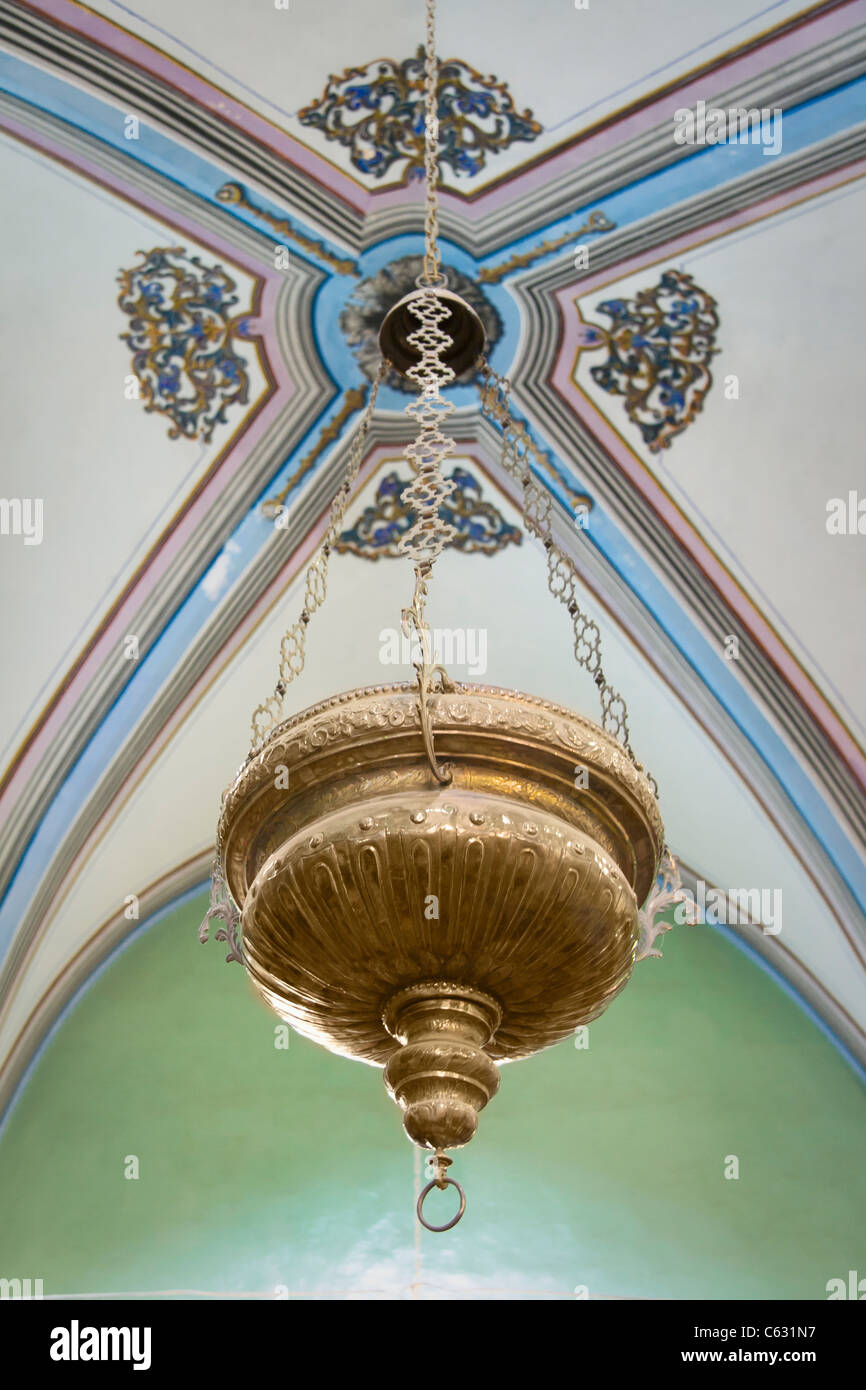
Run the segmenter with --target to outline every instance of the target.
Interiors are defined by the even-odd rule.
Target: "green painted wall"
[[[664,960],[641,963],[627,991],[590,1030],[588,1051],[567,1044],[503,1070],[502,1091],[482,1116],[478,1138],[454,1160],[470,1203],[463,1223],[447,1236],[419,1233],[413,1219],[413,1156],[377,1070],[339,1059],[293,1035],[288,1052],[274,1049],[274,1021],[215,942],[202,948],[195,937],[203,899],[177,910],[137,939],[95,983],[46,1048],[0,1142],[0,1276],[42,1278],[46,1294],[194,1290],[272,1293],[278,1284],[296,1293],[438,1297],[488,1290],[567,1297],[584,1284],[591,1296],[824,1298],[827,1280],[857,1268],[866,1277],[866,1100],[862,1086],[828,1042],[777,986],[726,941],[706,927],[676,929],[663,942]],[[740,1158],[740,1180],[723,1179],[726,1154]],[[140,1180],[124,1179],[125,1156],[138,1155]]]

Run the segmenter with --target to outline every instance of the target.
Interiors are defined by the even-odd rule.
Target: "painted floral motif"
[[[199,940],[204,944],[208,941],[213,920],[223,923],[214,933],[215,940],[226,943],[229,953],[225,956],[226,963],[234,961],[243,964],[242,944],[240,930],[240,915],[223,876],[218,854],[212,864],[210,899],[208,909],[199,929]]]
[[[326,138],[349,148],[352,164],[362,173],[382,179],[395,163],[404,161],[403,180],[422,175],[424,154],[424,49],[420,46],[414,56],[401,62],[383,58],[330,77],[321,98],[298,112],[300,123],[320,130]],[[517,112],[506,84],[480,73],[457,59],[440,62],[438,82],[439,162],[458,176],[473,176],[485,167],[487,155],[502,151],[517,141],[533,141],[543,130],[530,111]]]
[[[417,278],[423,270],[423,256],[407,256],[390,263],[358,285],[340,315],[339,326],[368,380],[376,379],[380,362],[379,329],[388,312],[404,296],[415,289]],[[476,283],[451,265],[443,265],[443,271],[447,276],[449,289],[458,294],[478,313],[485,331],[488,350],[497,343],[503,331],[499,314]],[[418,387],[395,371],[390,371],[385,378],[387,387],[415,395]],[[475,369],[470,369],[451,384],[459,385],[471,383],[476,375]]]
[[[517,528],[508,524],[492,504],[482,500],[482,489],[474,477],[466,470],[458,466],[449,474],[454,486],[448,503],[439,508],[441,517],[456,533],[450,543],[452,547],[466,553],[493,554],[510,543],[521,544],[521,533]],[[381,481],[376,493],[375,505],[366,508],[353,526],[339,537],[336,548],[341,553],[349,552],[374,560],[383,556],[400,558],[399,539],[414,523],[414,513],[405,499],[412,480],[402,480],[396,472],[390,472]]]
[[[719,324],[716,301],[696,284],[690,274],[668,269],[663,273],[657,285],[628,300],[615,299],[602,302],[596,308],[611,320],[612,328],[582,325],[580,340],[582,348],[604,347],[609,354],[606,363],[591,368],[591,376],[607,393],[624,396],[626,413],[638,427],[651,452],[659,452],[695,418],[712,383],[709,363],[716,352],[715,337]]]
[[[130,318],[130,331],[120,336],[133,352],[132,365],[146,409],[167,415],[172,422],[168,437],[210,440],[216,426],[225,422],[228,406],[248,403],[249,381],[244,360],[234,350],[233,341],[246,335],[249,311],[236,317],[230,313],[238,303],[237,286],[219,265],[207,266],[196,256],[189,256],[182,247],[141,250],[142,264],[120,272],[118,305]]]
[[[688,896],[683,889],[678,864],[669,849],[665,847],[659,867],[658,875],[642,909],[638,911],[639,929],[639,939],[635,956],[635,962],[651,957],[662,958],[662,951],[655,949],[656,938],[671,930],[673,923],[657,920],[668,909],[681,903],[687,903],[684,920],[690,925],[696,925],[700,919],[694,905],[688,906]]]

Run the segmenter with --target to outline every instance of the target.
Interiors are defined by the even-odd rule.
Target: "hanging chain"
[[[414,514],[414,521],[399,539],[399,551],[413,560],[416,577],[411,605],[402,610],[403,634],[408,638],[412,627],[416,633],[419,654],[414,666],[418,680],[418,692],[424,748],[436,781],[450,782],[450,771],[436,762],[430,717],[430,697],[436,689],[455,689],[442,666],[431,661],[430,630],[424,610],[433,564],[456,534],[455,528],[442,518],[441,506],[452,498],[456,482],[442,474],[442,463],[455,452],[456,443],[442,432],[441,425],[453,412],[453,405],[440,390],[456,377],[442,357],[453,341],[441,325],[451,312],[430,286],[424,286],[410,305],[419,325],[408,340],[421,356],[406,372],[421,394],[406,404],[406,413],[417,425],[417,436],[403,451],[415,474],[403,497]]]
[[[438,63],[435,50],[435,0],[426,0],[425,112],[425,144],[424,161],[426,198],[424,271],[418,282],[431,286],[447,283],[441,272],[441,262],[438,244],[438,198],[437,194],[439,141],[438,104]]]
[[[419,327],[408,336],[408,341],[420,354],[420,360],[408,368],[406,374],[419,387],[419,397],[410,399],[404,411],[416,424],[416,439],[405,447],[404,453],[415,475],[404,495],[404,501],[415,515],[413,523],[400,538],[399,549],[418,565],[425,562],[431,565],[456,534],[455,528],[443,520],[439,509],[454,496],[455,480],[444,478],[443,463],[455,453],[456,443],[442,432],[441,426],[454,412],[454,404],[442,396],[441,389],[454,380],[454,370],[441,359],[453,340],[441,327],[442,321],[450,317],[450,309],[428,288],[416,296],[410,307],[414,316],[419,319]]]
[[[437,112],[438,65],[435,52],[435,0],[427,0],[425,87],[425,158],[426,206],[424,272],[418,279],[419,292],[408,306],[419,325],[406,339],[419,355],[419,360],[407,368],[406,375],[418,387],[419,395],[408,402],[404,412],[416,423],[416,439],[403,451],[415,474],[403,497],[414,516],[413,523],[400,538],[399,550],[414,562],[415,579],[412,603],[402,610],[402,631],[407,637],[414,628],[420,655],[414,662],[417,675],[422,736],[430,768],[440,784],[451,780],[451,772],[436,762],[430,718],[430,696],[437,690],[455,689],[441,664],[434,664],[425,607],[433,563],[457,533],[442,517],[441,509],[454,495],[455,482],[444,477],[443,462],[455,452],[455,443],[440,428],[455,408],[440,392],[453,381],[455,373],[443,358],[454,341],[442,325],[451,316],[449,307],[434,292],[447,282],[442,273],[437,238],[438,121]]]
[[[549,590],[566,608],[573,622],[575,656],[579,665],[591,675],[599,692],[602,714],[602,727],[619,741],[636,767],[645,771],[637,759],[629,741],[628,714],[625,699],[609,684],[602,665],[601,636],[597,623],[581,610],[577,597],[579,578],[574,562],[559,549],[553,537],[552,522],[552,499],[548,488],[536,480],[531,471],[530,456],[541,462],[540,452],[522,422],[515,419],[509,407],[509,383],[482,360],[479,370],[482,378],[480,392],[483,414],[500,429],[503,441],[502,462],[504,468],[522,487],[524,524],[529,532],[542,542],[547,556]],[[655,793],[658,788],[653,778],[646,773]]]
[[[383,360],[371,385],[365,409],[358,426],[344,480],[332,501],[328,525],[322,541],[306,572],[303,605],[299,620],[284,633],[280,648],[279,677],[272,696],[257,707],[252,716],[250,760],[281,721],[287,687],[304,668],[307,625],[326,597],[329,556],[342,529],[349,497],[363,461],[367,436],[380,385],[388,369]],[[212,867],[209,905],[198,935],[203,943],[208,940],[211,922],[215,920],[221,923],[215,934],[216,939],[228,943],[227,961],[243,961],[239,913],[223,874],[222,863],[222,822],[220,818],[215,855]],[[225,804],[226,790],[222,799]]]
[[[408,401],[404,411],[416,422],[417,436],[403,451],[415,475],[403,498],[414,515],[414,522],[401,536],[398,549],[414,561],[415,580],[412,604],[402,610],[402,630],[407,637],[413,627],[419,644],[419,659],[414,662],[417,675],[422,733],[429,764],[435,776],[442,784],[450,780],[450,773],[436,762],[428,702],[435,689],[454,689],[442,666],[433,664],[425,606],[433,564],[455,535],[455,528],[443,519],[440,508],[452,498],[456,484],[443,476],[443,461],[455,452],[455,442],[444,434],[440,426],[454,411],[453,403],[443,397],[440,390],[454,379],[454,370],[441,359],[452,341],[441,325],[451,312],[427,285],[411,303],[411,311],[420,324],[407,340],[420,353],[420,360],[406,370],[419,389],[419,396]]]
[[[280,645],[279,677],[273,693],[253,712],[251,728],[251,750],[255,753],[281,720],[287,687],[304,669],[307,626],[312,616],[322,604],[326,596],[329,557],[342,529],[348,500],[363,461],[367,434],[381,384],[388,367],[383,361],[370,388],[367,403],[357,429],[344,481],[332,501],[328,526],[320,546],[306,573],[302,612],[297,622],[285,632]]]
[[[441,389],[454,381],[454,371],[442,360],[453,340],[441,325],[452,316],[449,307],[433,292],[443,281],[438,243],[437,199],[438,159],[438,128],[437,105],[438,65],[435,50],[435,0],[426,0],[425,125],[425,158],[426,210],[424,272],[419,278],[421,293],[413,299],[410,310],[420,325],[407,339],[419,354],[420,360],[409,367],[405,373],[419,389],[419,398],[410,400],[404,409],[419,429],[415,440],[404,452],[416,475],[404,498],[416,515],[413,526],[401,537],[400,550],[416,562],[416,598],[418,593],[418,565],[432,563],[454,536],[454,529],[442,521],[439,508],[454,494],[454,481],[443,478],[442,465],[456,447],[438,428],[453,412],[455,406],[441,396]]]
[[[573,621],[575,657],[579,665],[590,673],[598,689],[602,712],[602,727],[620,742],[635,767],[646,777],[656,798],[660,792],[655,778],[637,759],[629,741],[628,712],[624,698],[608,683],[602,664],[600,631],[596,623],[582,612],[577,600],[579,577],[574,562],[557,547],[552,534],[552,500],[548,488],[534,479],[529,462],[532,456],[543,466],[542,455],[523,422],[514,418],[509,405],[510,382],[495,372],[483,358],[479,366],[482,413],[501,430],[503,445],[501,459],[504,469],[523,489],[523,519],[527,530],[542,542],[547,556],[549,590],[566,608]],[[657,876],[640,917],[641,930],[635,960],[660,953],[651,948],[656,934],[667,926],[655,926],[655,917],[663,908],[684,898],[678,863],[668,845],[664,843]]]

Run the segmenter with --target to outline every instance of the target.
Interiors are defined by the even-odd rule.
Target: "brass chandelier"
[[[322,542],[306,573],[302,612],[281,640],[278,684],[253,714],[251,752],[222,798],[210,905],[199,935],[206,941],[212,920],[264,1000],[283,1021],[334,1052],[383,1067],[386,1087],[401,1109],[407,1137],[433,1155],[433,1177],[418,1197],[417,1216],[429,1230],[450,1230],[466,1210],[463,1189],[448,1176],[449,1151],[472,1139],[480,1112],[500,1086],[500,1063],[529,1056],[598,1017],[628,981],[636,959],[651,952],[655,913],[679,896],[678,872],[665,844],[654,784],[630,747],[626,704],[604,676],[598,626],[579,608],[577,570],[554,540],[551,496],[532,470],[537,447],[508,406],[508,383],[487,364],[482,321],[441,274],[437,214],[438,136],[434,0],[426,0],[425,139],[426,218],[424,268],[415,288],[389,311],[380,329],[381,360]],[[425,608],[433,564],[455,533],[441,515],[455,487],[442,471],[456,444],[442,430],[455,407],[441,392],[458,376],[475,367],[483,412],[502,434],[502,465],[522,489],[525,527],[545,548],[550,590],[573,618],[575,657],[594,679],[601,701],[601,726],[564,708],[511,690],[454,682],[433,659]],[[399,545],[415,566],[412,599],[402,612],[403,633],[417,638],[416,681],[351,690],[284,720],[286,689],[304,667],[307,627],[326,596],[328,566],[361,465],[378,389],[391,367],[419,390],[406,407],[417,433],[405,452],[415,475],[405,498],[415,518]],[[452,1220],[434,1227],[423,1213],[432,1186],[456,1188],[460,1204]]]

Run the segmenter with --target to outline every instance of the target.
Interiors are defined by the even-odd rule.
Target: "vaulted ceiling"
[[[221,792],[247,751],[250,712],[274,686],[280,635],[300,612],[304,567],[323,531],[369,385],[369,341],[386,305],[412,283],[423,242],[417,130],[419,3],[292,0],[288,9],[154,0],[141,12],[116,3],[0,2],[0,162],[4,192],[4,497],[41,502],[41,531],[0,536],[3,774],[0,796],[0,1104],[8,1103],[53,1021],[120,942],[207,877]],[[538,445],[533,470],[553,497],[556,533],[581,573],[583,604],[599,616],[608,672],[629,703],[633,747],[657,777],[669,842],[689,883],[782,894],[781,931],[734,921],[726,934],[784,982],[856,1067],[866,1062],[866,834],[863,592],[866,542],[856,529],[862,469],[862,228],[866,214],[866,5],[847,3],[596,5],[439,0],[439,55],[450,61],[447,116],[440,111],[443,263],[476,287],[495,369],[509,376],[512,406]],[[596,715],[594,683],[574,665],[569,623],[547,591],[543,557],[526,534],[497,433],[468,382],[454,388],[459,461],[512,538],[443,555],[430,596],[433,625],[485,633],[485,669],[453,674],[529,690]],[[288,695],[290,711],[340,690],[406,676],[383,659],[383,638],[411,593],[409,565],[385,554],[376,524],[332,563],[328,602],[309,631],[307,669]],[[383,505],[382,480],[407,476],[405,395],[390,381],[380,394],[349,522]],[[698,105],[775,111],[755,142],[680,144],[676,113]],[[846,529],[827,527],[831,500],[843,500]]]

